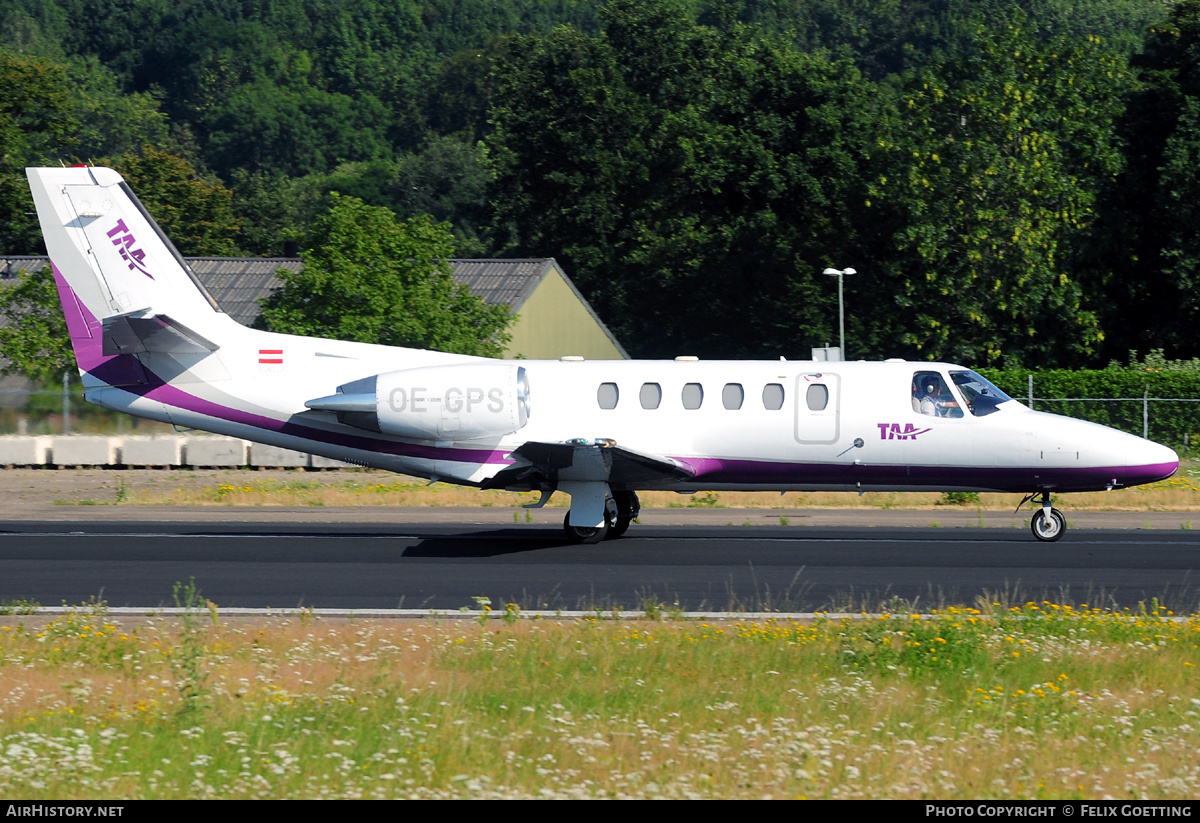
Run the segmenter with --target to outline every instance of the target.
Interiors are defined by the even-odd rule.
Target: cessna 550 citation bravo
[[[1129,487],[1170,477],[1179,465],[1177,455],[1166,447],[1103,426],[1030,410],[969,369],[946,363],[771,361],[552,361],[510,361],[272,333],[244,328],[221,311],[118,173],[108,168],[29,168],[27,172],[88,402],[133,415],[421,477],[477,487],[541,492],[540,507],[556,489],[571,496],[565,528],[570,539],[588,544],[623,534],[640,511],[636,490],[699,490],[1000,491],[1042,496],[1031,525],[1037,540],[1056,541],[1065,532],[1065,518],[1050,503],[1052,493]]]

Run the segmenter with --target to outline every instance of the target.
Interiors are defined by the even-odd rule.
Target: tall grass
[[[716,623],[667,620],[324,621],[310,615],[257,620],[113,619],[97,605],[56,619],[11,616],[0,635],[0,794],[32,798],[321,797],[618,797],[1189,798],[1200,792],[1199,618],[1176,619],[1154,607],[1136,614],[1034,603],[1015,608],[949,609],[934,615],[891,614],[876,618]],[[181,647],[195,656],[195,669],[180,668]],[[194,700],[196,682],[204,683],[204,700]]]

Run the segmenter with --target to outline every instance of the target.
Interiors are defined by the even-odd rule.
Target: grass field
[[[22,614],[31,604],[0,603],[0,795],[33,799],[121,798],[575,798],[1100,798],[1185,799],[1200,796],[1200,616],[1177,617],[1150,603],[1133,612],[1113,612],[1086,604],[978,603],[924,615],[896,613],[850,619],[699,622],[648,602],[644,619],[530,619],[504,604],[474,620],[332,620],[308,614],[236,620],[182,587],[186,616],[115,617],[99,602],[58,617]],[[282,474],[162,472],[152,483],[128,484],[123,472],[104,473],[103,496],[62,502],[113,505],[293,506],[518,506],[534,497],[421,483],[375,471]],[[1019,499],[1009,494],[952,500],[937,494],[643,494],[646,507],[819,507],[1008,509]],[[1143,488],[1069,497],[1071,510],[1200,511],[1195,463],[1175,478]]]
[[[183,617],[113,618],[100,603],[57,618],[11,615],[20,605],[9,603],[0,641],[0,795],[33,799],[112,798],[564,797],[1193,798],[1200,794],[1200,617],[1176,618],[1150,604],[1132,614],[1040,603],[959,608],[932,615],[890,614],[875,618],[713,623],[687,621],[650,607],[645,619],[532,620],[499,606],[499,617],[435,621],[324,620],[308,615],[233,621],[195,597],[184,597],[199,606]]]
[[[138,479],[125,480],[126,472],[107,472],[104,494],[57,501],[69,505],[272,506],[471,506],[515,508],[537,500],[538,494],[480,490],[441,483],[434,484],[381,471],[347,470],[332,472],[276,472],[267,477],[252,471],[182,471],[129,473]],[[982,511],[1013,511],[1023,495],[1007,494],[868,493],[861,495],[851,492],[701,492],[684,495],[668,492],[640,492],[643,508],[751,508],[774,509],[833,508],[864,509],[927,509],[963,508]],[[1071,511],[1200,511],[1200,465],[1190,460],[1169,480],[1130,489],[1068,495],[1065,501]],[[564,494],[555,494],[550,506],[567,507],[570,498]]]

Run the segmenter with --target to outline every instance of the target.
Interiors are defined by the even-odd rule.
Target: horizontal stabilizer
[[[151,352],[158,352],[174,354],[202,354],[215,352],[220,346],[167,316],[153,313],[148,309],[144,309],[103,318],[103,354],[107,356]]]

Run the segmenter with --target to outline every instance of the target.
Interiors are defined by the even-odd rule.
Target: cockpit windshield
[[[955,371],[950,373],[951,378],[962,394],[971,413],[976,416],[984,416],[995,412],[1000,404],[1013,399],[989,381],[973,371]]]

